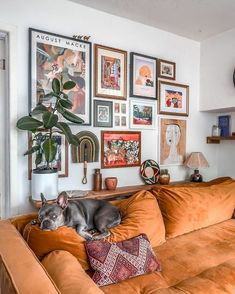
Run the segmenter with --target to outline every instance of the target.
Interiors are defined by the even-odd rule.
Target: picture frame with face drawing
[[[113,128],[123,129],[128,128],[128,122],[129,124],[128,115],[128,102],[120,101],[114,101],[113,104]]]
[[[159,135],[159,162],[161,166],[168,165],[182,165],[185,159],[186,153],[186,120],[180,119],[160,118],[159,125],[160,123],[159,130],[160,128]]]
[[[94,127],[112,127],[113,125],[113,103],[112,101],[94,100],[94,116],[93,123]]]
[[[29,112],[40,102],[48,106],[56,103],[56,98],[45,98],[44,95],[50,93],[52,88],[52,82],[53,78],[63,79],[63,83],[69,80],[75,81],[76,85],[73,89],[65,91],[73,105],[72,109],[67,110],[84,120],[84,125],[91,125],[91,43],[86,41],[76,39],[56,34],[29,28],[29,100]]]
[[[158,77],[161,78],[173,80],[177,79],[176,78],[176,63],[174,62],[169,61],[161,59],[158,59]]]
[[[159,81],[158,86],[159,91],[158,110],[158,114],[162,114],[180,116],[188,116],[189,114],[189,86],[187,85],[180,84],[169,82],[163,81]]]
[[[157,99],[157,60],[156,58],[132,52],[130,54],[130,97],[144,98],[151,99]]]

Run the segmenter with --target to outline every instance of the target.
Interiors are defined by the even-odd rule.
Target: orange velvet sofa
[[[32,228],[28,223],[35,218],[35,213],[0,221],[0,294],[12,293],[29,294],[45,293],[88,294],[105,293],[110,294],[137,294],[189,293],[206,294],[235,293],[235,221],[234,217],[235,201],[235,181],[230,178],[219,178],[208,183],[160,186],[150,192],[142,191],[127,199],[114,201],[114,205],[119,206],[123,213],[123,219],[121,225],[112,229],[109,241],[114,242],[132,237],[140,233],[146,233],[161,265],[162,271],[131,278],[122,282],[98,288],[90,276],[89,264],[82,247],[84,240],[75,238],[74,229],[62,228],[53,236],[58,242],[54,246],[52,241],[46,241],[52,236],[51,232],[45,232],[41,234],[37,227]],[[73,241],[78,245],[79,250],[73,249]],[[59,243],[62,238],[69,242]]]

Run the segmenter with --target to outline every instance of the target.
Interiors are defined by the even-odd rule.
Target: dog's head
[[[57,203],[49,204],[43,194],[41,193],[42,206],[39,211],[38,213],[38,217],[40,225],[41,230],[55,230],[59,228],[57,227],[63,226],[65,222],[64,211],[68,204],[68,196],[66,192],[61,192],[63,193],[60,193],[57,199]]]

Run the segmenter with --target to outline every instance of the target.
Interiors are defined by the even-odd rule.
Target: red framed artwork
[[[107,168],[126,167],[141,166],[141,132],[123,131],[101,131],[101,168]]]

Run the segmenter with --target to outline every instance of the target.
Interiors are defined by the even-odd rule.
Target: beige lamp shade
[[[195,169],[201,168],[205,168],[209,167],[208,161],[206,159],[202,152],[192,152],[188,157],[184,163],[187,167]]]

